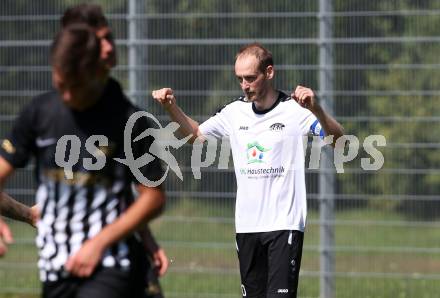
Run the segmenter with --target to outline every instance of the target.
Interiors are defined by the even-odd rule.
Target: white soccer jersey
[[[316,135],[322,135],[321,127],[316,118],[310,111],[301,107],[295,100],[291,100],[286,94],[280,92],[280,96],[272,108],[265,111],[257,111],[252,103],[244,101],[244,96],[227,105],[215,115],[200,125],[199,129],[203,135],[219,138],[229,137],[231,146],[237,183],[236,210],[235,215],[236,233],[242,233],[263,232],[281,230],[295,230],[304,231],[307,216],[304,164],[304,151],[303,136],[312,133]]]

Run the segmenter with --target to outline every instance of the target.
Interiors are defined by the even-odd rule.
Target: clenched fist
[[[176,101],[173,91],[171,88],[163,88],[161,89],[152,91],[152,97],[157,101],[163,105],[165,107],[169,106],[175,103]]]
[[[292,91],[291,97],[295,100],[303,107],[308,109],[313,112],[318,106],[318,104],[316,101],[315,95],[312,89],[300,85],[299,84],[293,92]]]

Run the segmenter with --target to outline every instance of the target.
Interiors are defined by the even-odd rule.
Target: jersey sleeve
[[[319,121],[313,113],[306,109],[302,108],[301,109],[302,111],[300,119],[300,124],[301,130],[303,135],[307,135],[309,134],[323,138],[325,137],[325,133]]]
[[[36,130],[35,119],[37,112],[33,101],[23,108],[14,122],[13,127],[11,131],[6,138],[1,141],[0,151],[0,155],[15,168],[25,167],[29,160],[36,149]]]
[[[219,139],[223,137],[229,137],[231,133],[231,129],[230,122],[228,118],[228,107],[225,107],[219,111],[213,116],[206,120],[206,121],[199,125],[199,129],[202,135],[215,137]]]

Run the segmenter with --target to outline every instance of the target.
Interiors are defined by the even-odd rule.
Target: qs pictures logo
[[[252,143],[248,143],[247,148],[247,154],[248,164],[255,163],[264,163],[265,161],[265,157],[267,154],[267,152],[271,150],[270,148],[266,148],[261,145],[260,145],[257,141]]]

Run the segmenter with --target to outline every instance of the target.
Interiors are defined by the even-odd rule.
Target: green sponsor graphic
[[[252,149],[250,148],[255,147],[260,151],[262,152],[266,152],[272,149],[267,149],[262,146],[257,142],[252,142],[254,143],[248,143],[247,147],[249,148],[247,149]]]
[[[271,150],[270,148],[266,148],[261,145],[257,142],[252,142],[254,143],[248,143],[247,148],[247,154],[248,164],[257,163],[262,163],[266,162],[264,160],[265,152],[267,152]]]

